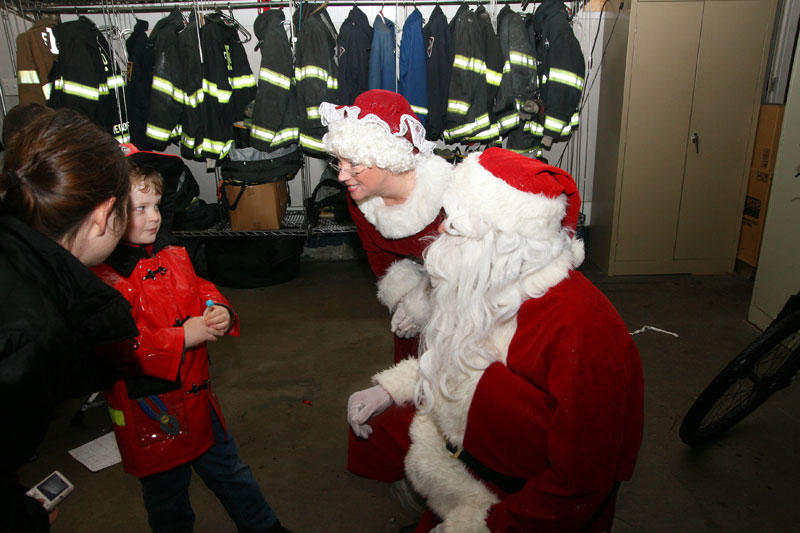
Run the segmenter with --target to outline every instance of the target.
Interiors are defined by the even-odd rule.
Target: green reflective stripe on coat
[[[448,100],[447,112],[451,112],[460,115],[466,115],[470,108],[470,104],[467,102],[455,100]]]
[[[306,134],[301,133],[299,136],[300,145],[303,147],[309,148],[320,152],[324,152],[324,145],[321,140],[310,136]]]
[[[299,137],[299,128],[286,128],[281,130],[276,133],[272,143],[274,145],[280,144],[288,142],[296,142]]]
[[[44,96],[45,100],[49,100],[52,90],[52,83],[48,83],[46,84],[41,86]]]
[[[254,75],[250,74],[231,78],[228,78],[229,84],[233,90],[249,87],[256,87],[256,81]]]
[[[271,130],[254,125],[251,125],[250,128],[251,136],[268,143],[272,141],[275,135],[275,132]]]
[[[259,79],[278,87],[287,90],[289,90],[291,86],[291,79],[287,76],[281,74],[265,67],[261,67],[259,73]]]
[[[424,116],[427,116],[428,112],[428,110],[426,107],[411,105],[411,107],[415,114]]]
[[[509,59],[510,63],[516,65],[536,70],[536,61],[531,55],[516,51],[513,50],[509,52]]]
[[[146,127],[146,136],[161,141],[167,141],[172,137],[169,131],[158,127],[148,123]]]
[[[38,74],[36,70],[18,70],[18,84],[39,84],[40,80]]]
[[[328,83],[329,78],[332,78],[325,69],[311,65],[300,68],[295,68],[295,77],[298,82],[308,78],[312,78],[319,79]]]
[[[502,79],[502,73],[486,68],[486,80],[488,84],[499,87]]]
[[[584,86],[584,79],[568,71],[551,67],[549,75],[549,81],[561,83],[575,88],[579,90],[582,90]]]
[[[67,81],[62,78],[60,78],[54,81],[54,88],[68,94],[90,100],[97,101],[99,100],[100,92],[98,89],[73,82]]]
[[[229,102],[232,95],[232,91],[224,89],[220,89],[217,84],[208,80],[204,78],[202,82],[203,93],[204,92],[213,96],[216,97],[219,102],[223,104],[227,104]]]
[[[486,73],[487,68],[485,62],[477,58],[460,55],[456,54],[454,59],[453,68],[458,68],[463,70],[475,72],[482,75]]]
[[[510,130],[519,125],[519,116],[517,112],[512,112],[507,115],[498,118],[498,123],[499,127],[502,132],[506,132]]]
[[[306,114],[308,119],[310,119],[315,120],[320,118],[319,106],[314,106],[306,108]]]
[[[124,414],[122,410],[119,410],[108,407],[108,411],[113,425],[120,427],[125,427],[126,425]]]
[[[547,115],[544,121],[544,129],[557,132],[561,132],[568,124],[554,117]]]

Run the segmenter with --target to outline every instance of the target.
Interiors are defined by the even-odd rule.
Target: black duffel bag
[[[212,238],[205,241],[205,256],[208,279],[219,286],[235,288],[251,288],[267,286],[285,282],[295,277],[300,271],[300,257],[304,249],[305,236],[262,236],[223,238]]]

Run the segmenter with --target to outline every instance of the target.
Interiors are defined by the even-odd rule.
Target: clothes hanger
[[[312,16],[318,12],[325,8],[329,5],[329,0],[324,0],[324,2],[318,6],[311,12],[309,16]]]

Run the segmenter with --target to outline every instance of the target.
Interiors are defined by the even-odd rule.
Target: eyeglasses
[[[353,171],[353,165],[350,165],[350,168],[344,168],[340,165],[338,161],[331,161],[327,164],[338,176],[340,172],[344,172],[350,176],[354,178],[358,177],[362,173],[368,168],[364,168],[358,171]]]

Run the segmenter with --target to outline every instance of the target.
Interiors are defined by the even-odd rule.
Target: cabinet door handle
[[[692,141],[695,145],[697,155],[698,153],[699,155],[699,136],[695,131],[692,136]]]

